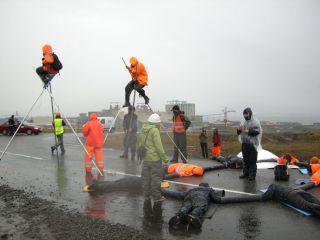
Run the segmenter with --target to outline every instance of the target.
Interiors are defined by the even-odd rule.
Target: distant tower
[[[224,121],[225,127],[227,127],[228,121],[228,116],[227,118],[228,113],[235,112],[237,111],[233,110],[228,110],[228,109],[226,106],[222,111],[224,115]]]

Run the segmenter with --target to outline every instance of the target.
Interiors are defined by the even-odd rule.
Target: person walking
[[[208,138],[206,130],[203,127],[202,130],[199,136],[200,144],[202,153],[202,157],[204,158],[208,158],[208,153],[207,140]]]
[[[11,115],[11,116],[8,120],[9,131],[9,135],[13,135],[15,131],[15,127],[16,123],[14,116],[15,115]]]
[[[251,181],[255,180],[257,169],[257,163],[258,151],[261,146],[261,141],[262,129],[259,121],[253,117],[252,110],[248,106],[243,112],[243,116],[245,120],[237,129],[237,133],[239,136],[239,140],[241,144],[242,154],[244,162],[243,170],[243,174],[239,176],[240,179],[247,178]]]
[[[178,105],[174,105],[172,109],[174,115],[173,118],[173,126],[174,144],[175,142],[173,160],[172,158],[171,162],[178,162],[179,155],[179,151],[180,149],[180,153],[182,161],[182,162],[187,163],[187,142],[186,131],[189,127],[191,124],[190,120],[185,116],[183,111],[180,111],[180,109]]]
[[[162,167],[162,162],[167,163],[168,161],[167,155],[164,151],[160,135],[160,126],[161,120],[159,114],[153,113],[155,114],[150,115],[146,124],[144,124],[138,137],[139,148],[143,147],[145,150],[145,155],[142,166],[142,179],[143,191],[145,199],[153,198],[154,202],[160,202],[164,200],[161,194]]]
[[[52,154],[60,145],[61,152],[64,153],[65,153],[64,142],[63,143],[64,126],[66,125],[64,121],[61,117],[61,113],[60,112],[56,112],[55,115],[55,117],[53,121],[53,125],[55,133],[56,136],[58,141],[57,140],[57,145],[51,146],[51,150]]]
[[[99,170],[103,173],[104,168],[103,153],[103,148],[104,138],[103,133],[104,131],[103,126],[98,119],[96,113],[92,113],[89,118],[89,121],[83,125],[82,129],[82,133],[86,140],[85,146],[88,153],[85,154],[85,168],[86,172],[91,172],[92,168],[92,163],[91,158],[95,156],[95,161],[97,166]]]

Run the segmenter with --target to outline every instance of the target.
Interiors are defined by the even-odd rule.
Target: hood
[[[133,57],[130,58],[130,63],[132,66],[136,66],[138,62],[137,58]]]
[[[53,52],[52,49],[51,45],[47,44],[43,46],[42,49],[43,53],[47,54],[51,54]]]
[[[247,120],[251,120],[252,118],[252,111],[250,107],[246,107],[248,108],[244,109],[243,113],[247,113],[248,114],[248,118],[245,119]]]
[[[98,120],[97,115],[96,113],[92,113],[89,118],[90,121],[94,120]]]
[[[157,128],[155,124],[151,123],[147,122],[149,123],[145,123],[142,128],[141,131],[142,133],[146,133],[149,129],[156,128]]]

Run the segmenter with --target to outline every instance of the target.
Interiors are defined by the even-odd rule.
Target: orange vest
[[[181,119],[180,115],[176,115],[178,116],[174,116],[173,129],[174,132],[177,133],[181,133],[185,132],[184,124],[182,120]]]
[[[287,163],[287,159],[286,161],[285,156],[284,154],[283,156],[279,157],[277,161],[279,165],[286,165]],[[290,162],[288,164],[292,164],[298,162],[299,162],[299,160],[290,154],[288,154],[291,158]]]
[[[318,171],[314,173],[311,177],[311,181],[312,181],[318,186],[320,183],[320,170],[318,170]]]
[[[320,171],[320,164],[310,164],[311,166],[312,175],[319,171]]]
[[[176,173],[180,176],[184,176],[201,175],[199,176],[203,175],[203,168],[192,164],[176,163],[174,164],[169,165],[168,170],[167,170],[169,174]]]

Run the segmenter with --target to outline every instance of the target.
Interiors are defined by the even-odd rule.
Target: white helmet
[[[148,118],[148,122],[153,123],[160,123],[161,121],[160,116],[157,114],[155,113],[149,116],[151,117]]]

